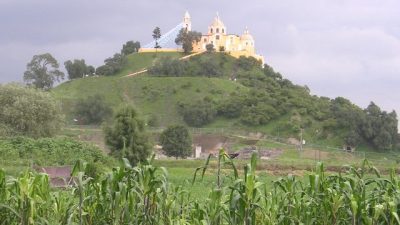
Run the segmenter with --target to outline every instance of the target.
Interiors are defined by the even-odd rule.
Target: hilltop
[[[276,136],[291,137],[299,138],[301,132],[305,139],[313,142],[339,146],[346,144],[353,147],[357,145],[370,146],[377,145],[376,138],[380,134],[373,134],[368,138],[363,136],[368,124],[372,118],[367,117],[363,110],[346,99],[342,98],[331,99],[310,94],[310,90],[306,87],[296,85],[284,78],[270,67],[261,68],[261,64],[255,59],[243,57],[236,59],[224,53],[206,53],[194,56],[186,60],[177,60],[184,55],[178,52],[172,53],[158,52],[160,53],[135,53],[128,56],[127,61],[119,72],[113,76],[89,77],[66,82],[55,88],[52,92],[61,102],[69,123],[73,123],[73,106],[78,100],[91,95],[99,94],[104,96],[107,103],[114,109],[122,103],[133,104],[147,121],[154,120],[152,124],[162,127],[174,124],[183,124],[208,128],[212,127],[258,131]],[[124,76],[144,69],[149,68],[148,72],[129,77]],[[389,114],[380,111],[379,107],[371,109],[380,114],[389,115],[388,120],[394,118]]]

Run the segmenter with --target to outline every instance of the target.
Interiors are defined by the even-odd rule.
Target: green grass
[[[123,78],[117,77],[108,77],[86,78],[67,82],[62,84],[55,88],[52,92],[57,99],[61,100],[63,111],[66,113],[68,121],[72,121],[72,109],[74,104],[77,100],[87,96],[97,94],[104,95],[106,100],[114,109],[123,103],[128,103],[134,105],[141,114],[146,118],[153,114],[157,116],[160,122],[159,126],[165,126],[178,123],[183,123],[182,119],[177,110],[178,102],[190,102],[202,99],[207,96],[216,100],[227,98],[229,94],[235,91],[244,92],[249,89],[238,83],[228,80],[213,78],[191,77],[160,77],[138,76],[136,77]]]
[[[250,89],[237,82],[232,81],[228,79],[233,73],[233,58],[219,53],[216,58],[217,62],[223,66],[224,76],[220,78],[192,77],[151,77],[146,73],[133,77],[121,77],[127,74],[141,70],[152,65],[155,59],[167,56],[177,58],[182,57],[183,53],[157,53],[157,58],[154,53],[136,53],[128,56],[128,61],[125,67],[117,75],[106,77],[89,77],[66,82],[51,90],[55,97],[61,101],[68,125],[74,124],[74,117],[73,113],[74,105],[79,99],[96,94],[104,95],[107,102],[114,110],[123,103],[133,104],[145,120],[156,116],[158,122],[157,126],[166,126],[174,124],[185,124],[178,110],[178,104],[197,101],[207,97],[219,101],[226,99],[234,92],[241,94],[247,93]],[[276,118],[264,126],[244,126],[238,118],[230,119],[218,117],[211,123],[204,126],[204,128],[221,128],[235,131],[240,130],[246,132],[259,132],[278,137],[289,137],[300,138],[300,132],[295,132],[287,128],[281,128],[282,124],[290,123],[291,113]],[[304,115],[304,120],[311,120],[312,124],[304,130],[303,137],[307,142],[324,147],[342,148],[344,132],[338,130],[333,134],[321,134],[323,124]],[[369,145],[361,145],[356,151],[374,151]],[[190,60],[198,60],[208,55],[193,56]]]
[[[132,54],[127,57],[127,63],[123,69],[121,71],[114,75],[115,76],[124,76],[147,68],[151,66],[156,59],[162,57],[166,57],[179,58],[184,56],[184,54],[179,52],[162,52],[160,53],[136,53]]]

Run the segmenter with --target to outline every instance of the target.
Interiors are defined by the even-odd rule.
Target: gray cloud
[[[364,108],[371,100],[386,109],[400,111],[400,94],[397,89],[400,85],[400,2],[396,0],[377,1],[373,0],[306,0],[302,1],[284,0],[276,1],[268,0],[252,0],[239,2],[228,0],[214,1],[210,0],[198,1],[176,0],[142,1],[101,1],[77,0],[66,1],[38,0],[22,1],[0,0],[0,82],[20,81],[27,62],[35,54],[50,52],[59,60],[60,64],[66,60],[76,58],[84,58],[89,64],[100,65],[105,58],[120,50],[122,43],[128,40],[139,40],[142,44],[151,41],[151,31],[157,25],[165,32],[180,22],[186,9],[191,12],[194,29],[204,32],[218,10],[226,26],[229,33],[241,33],[247,25],[256,40],[257,51],[266,57],[267,63],[298,84],[308,85],[315,94],[332,97],[345,96]]]

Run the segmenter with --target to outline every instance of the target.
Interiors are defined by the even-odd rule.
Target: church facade
[[[225,52],[237,58],[241,56],[252,57],[262,61],[264,65],[264,56],[256,54],[255,49],[255,43],[254,39],[247,28],[244,31],[242,35],[232,34],[227,34],[227,28],[217,14],[207,30],[207,34],[203,34],[200,41],[193,44],[193,51],[198,52],[205,51],[208,44],[212,44],[216,52]],[[186,12],[183,20],[184,26],[187,30],[191,31],[191,18],[188,12]]]

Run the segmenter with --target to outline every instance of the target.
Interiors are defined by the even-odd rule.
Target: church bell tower
[[[187,12],[189,11],[186,11],[184,16],[183,23],[183,28],[185,28],[188,30],[186,31],[191,31],[191,18],[189,13]]]

